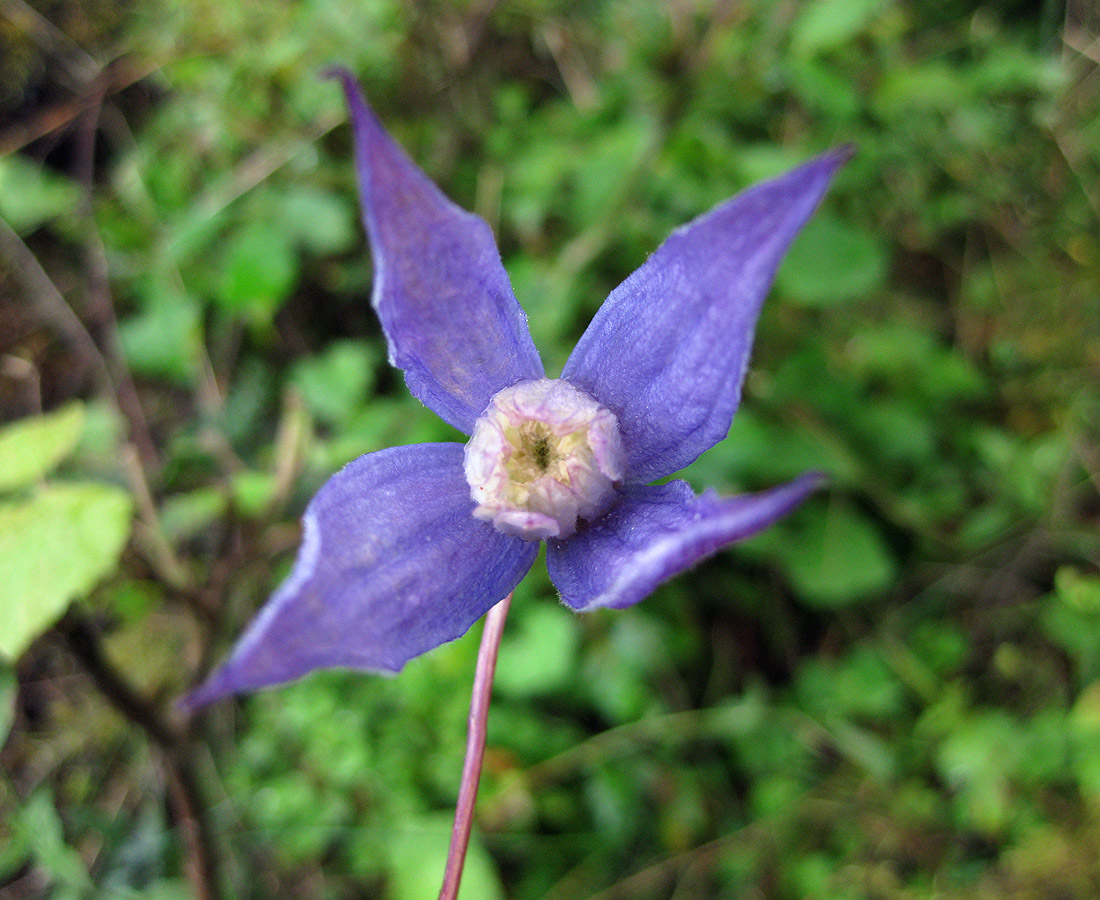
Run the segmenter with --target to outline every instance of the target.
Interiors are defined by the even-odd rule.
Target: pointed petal
[[[582,337],[566,365],[562,376],[587,392],[617,415],[628,456],[628,482],[648,482],[681,469],[727,435],[739,398],[759,309],[785,252],[822,197],[835,171],[851,154],[846,147],[818,157],[783,176],[747,190],[671,234],[658,250],[609,296]]]
[[[473,503],[462,470],[463,446],[458,444],[426,444],[388,449],[359,458],[329,480],[308,507],[304,519],[304,540],[292,573],[249,626],[227,662],[185,702],[191,707],[206,704],[229,694],[282,683],[318,668],[340,666],[396,673],[410,659],[465,633],[473,623],[515,587],[534,561],[539,545],[503,535],[490,525],[472,518]]]
[[[656,486],[627,485],[617,506],[596,524],[566,541],[548,541],[546,567],[565,604],[579,612],[599,607],[622,608],[641,601],[659,585],[721,549],[769,526],[797,506],[821,481],[821,476],[811,473],[769,491],[721,499],[710,492],[696,497],[687,483],[679,480]]]
[[[443,419],[468,434],[495,392],[518,381],[541,378],[545,372],[528,330],[526,318],[514,295],[489,226],[480,218],[457,207],[422,172],[384,130],[347,70],[334,70],[344,87],[352,123],[363,216],[370,239],[375,275],[372,301],[387,337],[390,362],[403,370],[410,391]]]

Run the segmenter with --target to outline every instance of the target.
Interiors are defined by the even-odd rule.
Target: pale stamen
[[[465,454],[465,473],[476,505],[474,516],[491,522],[501,531],[528,540],[569,537],[576,531],[578,520],[591,521],[603,515],[614,502],[616,485],[624,475],[624,455],[615,416],[582,391],[562,380],[544,379],[516,384],[499,392],[476,424]]]

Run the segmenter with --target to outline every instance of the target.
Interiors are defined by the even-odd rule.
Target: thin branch
[[[72,81],[81,83],[94,76],[100,66],[92,56],[64,32],[24,0],[1,0],[0,5],[0,14],[18,27],[26,29],[41,49],[60,60]]]
[[[82,215],[85,227],[85,259],[88,302],[86,308],[101,325],[99,329],[99,343],[114,386],[117,404],[129,423],[131,436],[146,472],[157,472],[159,465],[156,448],[134,383],[121,351],[109,273],[107,256],[94,215],[95,146],[101,112],[107,85],[102,79],[97,79],[90,87],[90,101],[78,134],[76,165],[76,175],[83,188]]]
[[[451,841],[439,900],[453,900],[457,897],[472,827],[472,821],[484,754],[488,711],[499,646],[512,598],[511,592],[488,612],[480,644],[470,707],[466,751]]]
[[[140,448],[144,448],[143,458],[155,458],[155,450],[131,381],[116,382],[116,376],[110,361],[42,266],[33,252],[4,219],[0,218],[0,251],[12,261],[14,274],[22,283],[33,310],[43,322],[54,327],[73,345],[90,367],[99,393],[109,401],[128,423],[131,435]]]
[[[1089,186],[1089,179],[1082,173],[1080,164],[1083,154],[1074,149],[1057,129],[1052,129],[1051,134],[1055,144],[1079,186],[1081,191],[1096,217],[1100,220],[1100,197],[1094,196]]]
[[[91,366],[100,390],[109,396],[114,397],[114,387],[106,360],[89,332],[39,262],[36,256],[4,219],[0,217],[0,249],[13,263],[13,273],[23,284],[32,308],[44,322],[53,326],[72,344]]]
[[[135,535],[140,538],[141,549],[146,551],[148,561],[158,576],[164,583],[185,594],[192,586],[188,571],[179,559],[164,532],[160,516],[137,451],[133,444],[128,444],[123,448],[122,457],[123,468],[138,510],[143,529]]]
[[[1062,40],[1065,46],[1094,63],[1100,66],[1100,35],[1089,41],[1089,36],[1066,26],[1062,34]]]
[[[590,896],[589,900],[609,900],[653,894],[686,867],[703,862],[712,864],[716,857],[731,846],[753,837],[762,830],[759,823],[754,823],[693,848],[673,854],[651,864],[603,890]]]
[[[32,116],[0,130],[0,156],[6,156],[52,133],[68,126],[86,112],[91,101],[88,96],[82,95],[55,104],[38,111]],[[95,80],[101,82],[105,97],[115,94],[128,88],[159,70],[161,64],[144,61],[139,62],[127,58],[110,63]]]
[[[132,687],[107,659],[100,643],[98,635],[88,621],[73,608],[59,621],[59,628],[72,652],[91,676],[98,689],[126,719],[139,726],[153,742],[163,749],[171,751],[185,738],[181,729],[164,718],[159,709]]]
[[[223,212],[235,202],[258,186],[346,120],[346,115],[334,115],[321,116],[316,126],[307,138],[289,144],[268,146],[254,152],[240,164],[228,181],[206,190],[191,203],[195,218],[189,220],[188,224],[193,225],[211,221]],[[167,251],[170,258],[178,260],[187,257],[181,246],[179,236],[187,229],[180,229],[167,242]]]
[[[181,830],[185,844],[187,873],[197,900],[217,900],[221,897],[220,866],[215,840],[203,813],[206,808],[200,783],[188,751],[188,736],[182,728],[165,717],[159,708],[138,692],[107,659],[95,630],[85,618],[73,608],[57,624],[70,650],[91,678],[99,690],[123,717],[140,728],[160,752],[170,801],[175,819]]]

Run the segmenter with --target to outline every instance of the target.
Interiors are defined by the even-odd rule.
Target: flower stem
[[[481,639],[471,699],[465,758],[450,845],[439,900],[456,900],[470,837],[475,803],[485,749],[487,719],[491,690],[502,633],[513,595],[509,593],[506,597],[488,611]]]

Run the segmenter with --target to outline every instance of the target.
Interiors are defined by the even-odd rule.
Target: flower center
[[[492,522],[499,531],[528,540],[568,537],[575,532],[578,520],[592,520],[604,514],[613,503],[616,485],[624,475],[624,453],[615,416],[586,394],[563,380],[543,379],[516,384],[497,393],[476,424],[465,451],[465,472],[475,504],[474,517]]]

